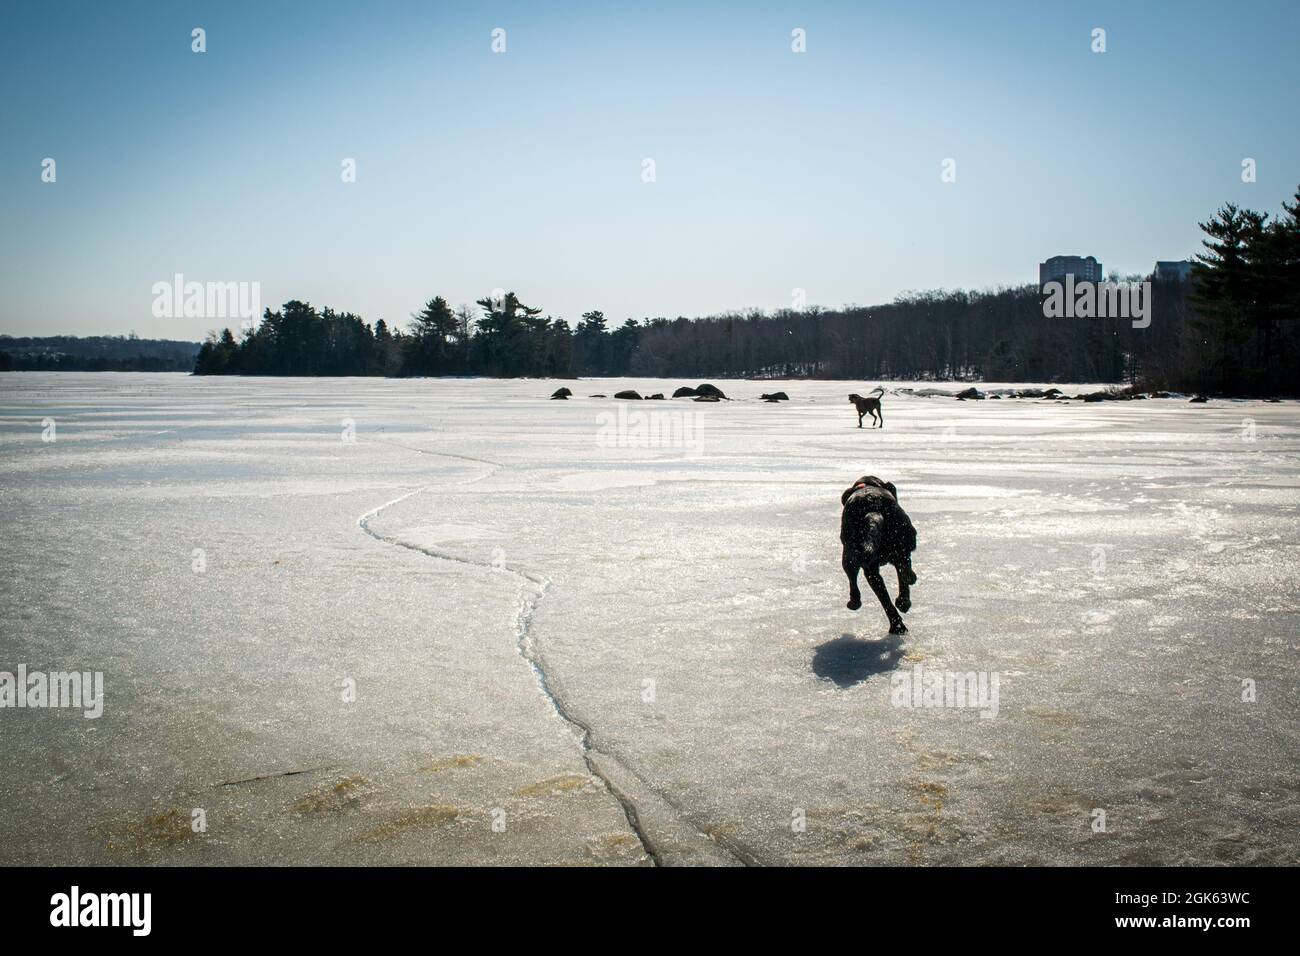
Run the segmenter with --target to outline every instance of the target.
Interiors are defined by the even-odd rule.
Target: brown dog
[[[890,633],[903,634],[907,629],[899,613],[910,610],[910,587],[918,580],[911,566],[911,555],[916,546],[916,531],[910,519],[899,505],[895,485],[872,476],[864,476],[842,494],[841,542],[843,547],[842,566],[849,580],[850,596],[847,606],[851,611],[859,609],[862,603],[857,581],[858,570],[862,569],[868,583],[879,600],[890,622]],[[882,564],[892,564],[896,570],[899,588],[896,604],[891,601],[880,571]]]
[[[862,420],[867,413],[871,414],[873,421],[873,428],[878,419],[879,427],[883,428],[883,413],[880,396],[884,395],[884,388],[878,387],[866,397],[853,394],[848,395],[849,399],[856,407],[858,414],[858,427],[862,428]]]

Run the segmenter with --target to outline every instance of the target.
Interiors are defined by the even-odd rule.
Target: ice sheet
[[[716,381],[735,402],[627,402],[586,397],[628,388],[670,394],[682,381],[636,379],[578,381],[217,379],[145,374],[0,374],[0,491],[5,527],[0,596],[0,670],[99,670],[106,676],[105,715],[93,721],[72,710],[0,710],[0,863],[1217,863],[1295,863],[1299,854],[1300,428],[1297,403],[1151,401],[1094,404],[885,395],[885,429],[859,429],[847,396],[865,383]],[[909,635],[892,639],[877,603],[850,613],[839,561],[839,493],[862,473],[893,480],[920,533]],[[898,707],[892,689],[920,671],[998,675],[997,717],[969,708]],[[756,397],[778,389],[793,399],[775,406]],[[576,393],[567,403],[547,399],[563,383]],[[43,419],[55,419],[55,441],[42,441]]]

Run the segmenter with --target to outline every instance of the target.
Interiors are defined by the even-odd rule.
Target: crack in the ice
[[[266,780],[307,774],[338,769],[337,767],[329,766],[285,771],[265,774],[223,782],[216,785],[220,787],[228,787]]]
[[[738,862],[750,867],[767,866],[766,862],[741,843],[717,831],[708,831],[692,819],[693,814],[677,800],[666,793],[634,767],[621,755],[609,750],[592,746],[595,750],[603,756],[615,761],[673,810],[700,835],[718,846],[733,857]]]
[[[619,804],[630,828],[653,865],[664,865],[661,856],[641,824],[635,803],[614,784],[596,765],[592,757],[593,752],[602,753],[593,745],[591,727],[573,714],[563,700],[555,693],[537,651],[532,635],[532,618],[550,582],[542,576],[507,566],[473,560],[413,544],[370,528],[369,521],[386,509],[430,489],[434,485],[425,485],[366,512],[358,520],[358,526],[367,534],[382,542],[419,552],[433,558],[493,571],[504,570],[525,582],[524,592],[532,594],[524,598],[516,618],[516,650],[529,666],[542,693],[558,716],[577,731],[582,758],[590,774],[600,780]],[[458,455],[421,449],[393,442],[375,439],[380,443],[424,454],[463,460],[487,466],[492,470],[471,481],[483,480],[490,477],[503,467],[499,463]]]

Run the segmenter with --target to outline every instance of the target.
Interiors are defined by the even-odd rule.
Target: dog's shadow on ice
[[[848,633],[817,647],[812,662],[812,670],[820,679],[832,681],[842,689],[852,687],[873,675],[893,670],[904,654],[902,637],[892,634],[880,640],[864,640]]]

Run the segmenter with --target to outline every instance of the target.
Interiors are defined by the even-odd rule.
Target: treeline
[[[81,337],[71,336],[17,337],[0,335],[0,371],[115,371],[188,372],[193,369],[199,346],[196,342],[144,339],[133,336],[101,336]]]
[[[630,320],[610,331],[601,312],[587,312],[575,328],[522,304],[512,292],[499,303],[482,300],[480,319],[450,308],[442,297],[431,300],[406,331],[390,329],[382,319],[371,327],[358,316],[291,301],[277,311],[268,310],[259,327],[238,340],[228,329],[203,343],[194,368],[196,374],[303,375],[465,375],[558,377],[635,375],[694,378],[808,378],[1120,382],[1169,365],[1165,357],[1177,353],[1177,332],[1187,295],[1184,282],[1160,282],[1154,290],[1154,315],[1150,328],[1134,329],[1129,318],[1045,320],[1036,286],[981,293],[943,292],[910,295],[884,307],[734,314],[703,318]]]
[[[601,312],[587,312],[574,329],[565,320],[540,316],[542,310],[524,305],[512,291],[495,299],[488,297],[477,303],[482,313],[476,319],[467,307],[453,310],[443,297],[435,297],[413,317],[408,330],[392,329],[380,318],[372,327],[355,314],[321,310],[295,299],[276,311],[267,310],[259,326],[237,340],[229,329],[210,335],[198,352],[194,374],[307,375],[379,375],[398,376],[461,375],[569,377],[577,375],[629,375],[642,326],[632,319],[610,332]]]
[[[687,378],[810,378],[1142,383],[1151,387],[1239,394],[1269,394],[1293,390],[1300,379],[1300,302],[1300,191],[1277,218],[1227,205],[1202,226],[1206,249],[1188,280],[1151,278],[1150,324],[1136,329],[1130,317],[1046,319],[1040,289],[1033,285],[982,292],[949,291],[907,294],[884,306],[633,320],[611,329],[601,311],[586,312],[575,326],[522,303],[513,292],[454,310],[442,296],[431,299],[404,330],[295,301],[265,314],[260,325],[237,340],[229,330],[209,337],[198,354],[195,374],[346,375],[643,376]]]
[[[904,295],[891,304],[877,307],[724,316],[650,324],[643,332],[633,367],[639,374],[693,378],[734,377],[1004,381],[1115,382],[1132,379],[1153,364],[1175,335],[1159,315],[1177,315],[1186,293],[1183,282],[1154,282],[1155,317],[1148,329],[1134,329],[1129,318],[1045,320],[1038,287],[1032,285],[986,292],[944,291]]]
[[[219,336],[211,335],[200,347],[194,367],[195,374],[228,374],[294,376],[346,376],[397,373],[386,365],[384,358],[391,337],[382,319],[373,329],[358,316],[326,309],[318,313],[311,305],[294,300],[285,304],[280,311],[267,310],[260,324],[237,341],[227,327]]]
[[[1300,376],[1300,250],[1300,188],[1289,202],[1276,217],[1227,204],[1212,219],[1199,225],[1207,236],[1203,243],[1207,251],[1200,256],[1187,324],[1176,366],[1175,380],[1199,391],[1235,394],[1272,394],[1296,391]]]

